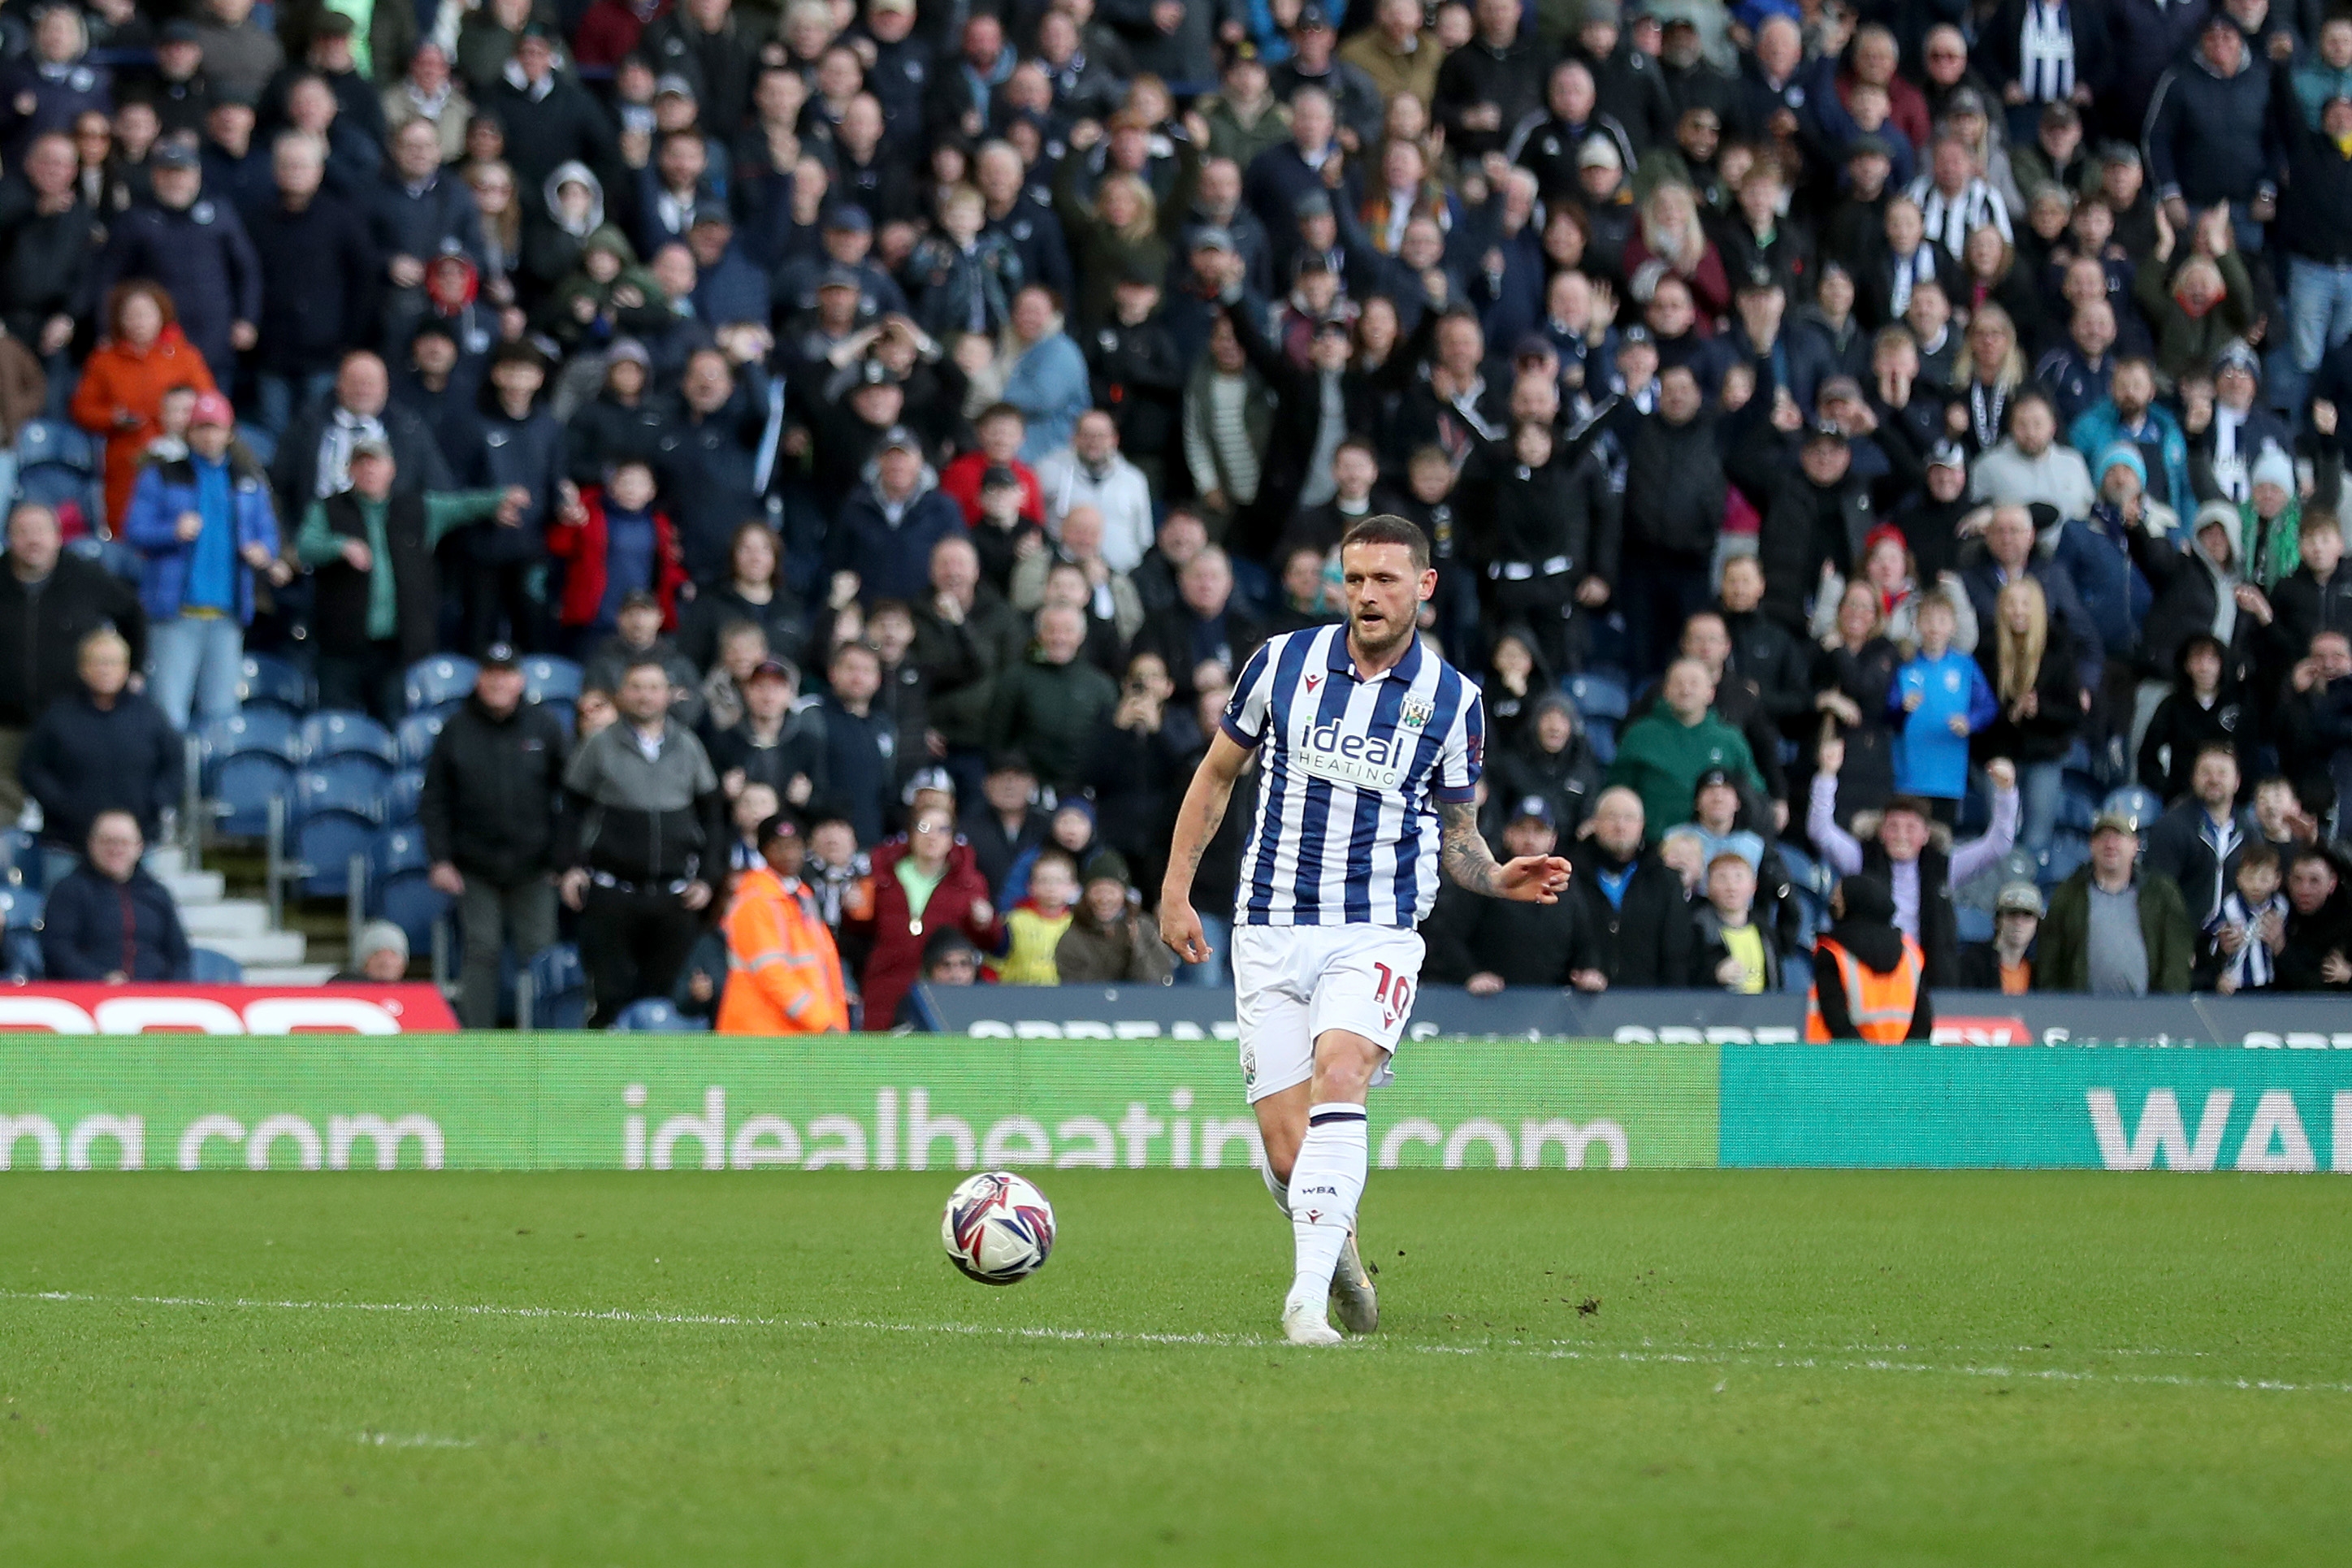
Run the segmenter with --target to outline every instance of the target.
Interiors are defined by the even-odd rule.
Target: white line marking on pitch
[[[446,1437],[421,1434],[405,1436],[364,1430],[356,1439],[361,1446],[404,1448],[470,1448],[477,1446],[477,1439]]]
[[[597,1310],[466,1303],[337,1301],[155,1296],[119,1296],[68,1291],[0,1291],[0,1300],[69,1304],[461,1317],[623,1323],[635,1325],[862,1331],[883,1333],[1251,1349],[1289,1349],[1284,1341],[1256,1335],[1156,1332],[947,1323],[918,1324],[853,1319],[795,1320],[752,1315],[667,1313],[624,1309]],[[1459,1355],[1501,1354],[1579,1362],[1700,1366],[1739,1365],[1790,1370],[1885,1373],[2037,1381],[2233,1389],[2245,1391],[2352,1394],[2352,1383],[2036,1369],[1969,1363],[1951,1365],[1874,1358],[1851,1360],[1656,1350],[1610,1350],[1552,1341],[1499,1340],[1469,1346],[1351,1341],[1356,1351]]]

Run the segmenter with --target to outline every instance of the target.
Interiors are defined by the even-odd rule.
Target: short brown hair
[[[1340,542],[1341,553],[1355,545],[1398,545],[1409,549],[1416,572],[1429,570],[1431,558],[1428,536],[1416,525],[1408,520],[1393,514],[1373,514],[1363,519],[1348,529]]]

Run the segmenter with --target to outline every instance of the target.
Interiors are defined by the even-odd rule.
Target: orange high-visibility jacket
[[[1840,985],[1857,1037],[1869,1043],[1899,1044],[1907,1037],[1918,1000],[1924,967],[1923,952],[1914,938],[1903,936],[1903,961],[1894,972],[1883,973],[1870,969],[1835,942],[1825,937],[1816,942],[1813,987],[1809,996],[1805,1039],[1821,1044],[1832,1040],[1819,1002],[1821,986],[1826,980]]]
[[[723,925],[728,949],[729,974],[716,1025],[719,1033],[772,1036],[846,1030],[848,1016],[837,949],[828,929],[772,868],[762,867],[742,873]]]

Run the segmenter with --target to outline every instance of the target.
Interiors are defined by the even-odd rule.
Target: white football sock
[[[1289,1205],[1296,1247],[1297,1270],[1285,1313],[1307,1308],[1323,1310],[1340,1252],[1353,1226],[1368,1169],[1367,1116],[1364,1107],[1346,1101],[1313,1105],[1289,1186]]]
[[[1288,1180],[1276,1176],[1268,1163],[1259,1166],[1262,1177],[1275,1202],[1286,1219],[1289,1218]]]

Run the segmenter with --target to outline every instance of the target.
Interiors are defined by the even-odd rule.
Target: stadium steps
[[[191,944],[215,952],[244,965],[248,984],[310,985],[323,984],[334,971],[332,965],[310,963],[310,941],[300,931],[270,930],[267,902],[259,899],[228,897],[228,873],[223,869],[189,870],[183,848],[168,844],[150,852],[150,871],[172,892]]]

